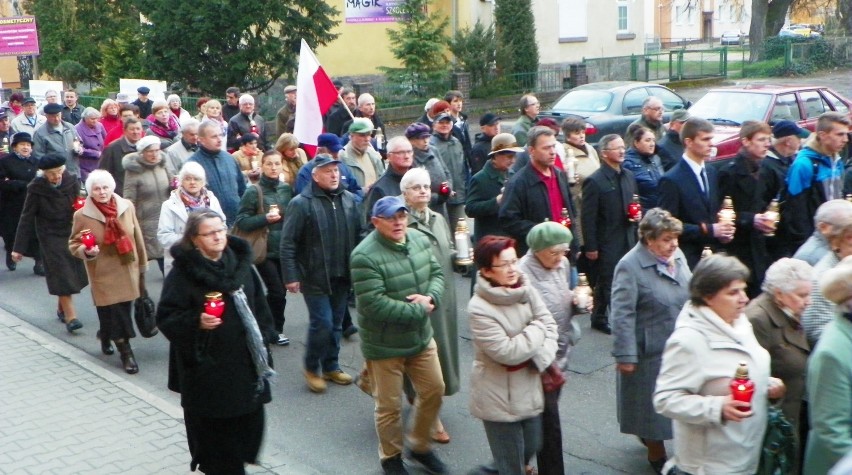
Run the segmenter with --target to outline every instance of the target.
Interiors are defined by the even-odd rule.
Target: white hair
[[[427,170],[423,168],[418,167],[409,169],[403,176],[400,182],[400,188],[403,193],[411,186],[417,184],[422,184],[431,185],[431,178]]]
[[[174,101],[181,103],[181,97],[176,94],[171,94],[167,97],[166,102],[169,103],[170,103]]]
[[[97,109],[90,107],[86,107],[80,116],[84,119],[93,118],[98,118],[102,115],[100,113]]]
[[[200,123],[197,119],[193,118],[186,118],[181,123],[181,132],[187,131],[191,129],[198,129]]]
[[[241,105],[249,103],[254,104],[255,102],[254,98],[249,94],[244,94],[239,97],[239,105]]]
[[[182,182],[185,177],[188,176],[199,178],[206,186],[206,173],[202,165],[196,162],[186,162],[179,171],[178,176],[178,181]]]
[[[392,152],[396,151],[399,146],[406,145],[411,146],[409,141],[407,137],[400,135],[402,136],[395,136],[390,139],[387,143],[386,147],[387,151]]]
[[[371,94],[367,93],[362,93],[358,98],[357,103],[359,107],[368,102],[371,101],[375,102],[374,98]]]
[[[780,259],[771,265],[767,270],[761,287],[764,292],[768,293],[772,293],[777,290],[783,294],[793,292],[801,282],[811,282],[813,275],[813,267],[804,261],[785,257]]]
[[[116,183],[114,178],[107,170],[97,169],[90,172],[85,183],[85,188],[88,194],[91,195],[92,189],[95,185],[107,185],[111,192],[115,192]]]

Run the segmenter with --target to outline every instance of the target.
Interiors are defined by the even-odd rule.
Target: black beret
[[[38,168],[42,170],[54,169],[63,166],[66,162],[66,158],[62,156],[58,155],[46,155],[41,158],[38,162]]]
[[[43,110],[45,114],[57,114],[62,112],[63,108],[63,106],[57,103],[50,103],[45,105]]]

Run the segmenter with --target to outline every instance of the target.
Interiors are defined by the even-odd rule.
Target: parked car
[[[692,104],[673,91],[661,85],[632,81],[607,81],[582,85],[568,91],[556,100],[549,109],[540,113],[539,117],[550,117],[560,123],[567,117],[578,117],[586,120],[586,141],[594,146],[603,136],[613,133],[623,135],[629,125],[640,116],[643,101],[649,96],[659,97],[665,106],[664,122],[668,122],[673,110],[688,108]]]
[[[720,38],[720,44],[724,46],[725,45],[743,45],[746,35],[739,31],[727,31],[722,34]]]
[[[779,120],[792,120],[798,122],[799,126],[814,131],[818,116],[827,111],[839,111],[852,117],[852,101],[825,87],[806,86],[750,85],[751,86],[712,89],[688,109],[693,116],[705,118],[715,125],[714,145],[718,148],[715,160],[725,160],[733,157],[740,148],[739,130],[742,123],[747,120],[758,120],[773,124]]]

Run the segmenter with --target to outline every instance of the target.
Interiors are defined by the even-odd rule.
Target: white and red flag
[[[297,79],[297,105],[295,117],[294,134],[308,154],[313,157],[316,152],[318,136],[323,132],[323,116],[338,99],[338,91],[320,64],[305,40],[302,38]]]

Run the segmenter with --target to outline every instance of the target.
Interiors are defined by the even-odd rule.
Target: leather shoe
[[[6,265],[8,270],[11,271],[15,271],[16,269],[17,263],[12,259],[12,255],[9,251],[6,254]]]
[[[652,468],[657,475],[662,474],[662,470],[664,466],[667,461],[667,457],[662,457],[661,459],[655,460],[648,460],[649,463]]]
[[[44,266],[42,261],[41,260],[37,260],[34,265],[33,271],[35,275],[41,276],[45,276],[46,274]]]
[[[66,328],[69,333],[70,333],[83,327],[83,324],[76,318],[66,323]]]
[[[613,332],[612,331],[609,323],[604,321],[605,322],[592,322],[591,327],[591,328],[606,334],[609,335]]]
[[[353,383],[353,377],[346,373],[341,370],[335,370],[330,372],[323,372],[323,380],[331,381],[336,384],[341,385],[347,385]]]
[[[321,393],[325,391],[327,387],[325,380],[320,376],[308,370],[304,370],[304,376],[306,380],[309,390],[315,393]]]

